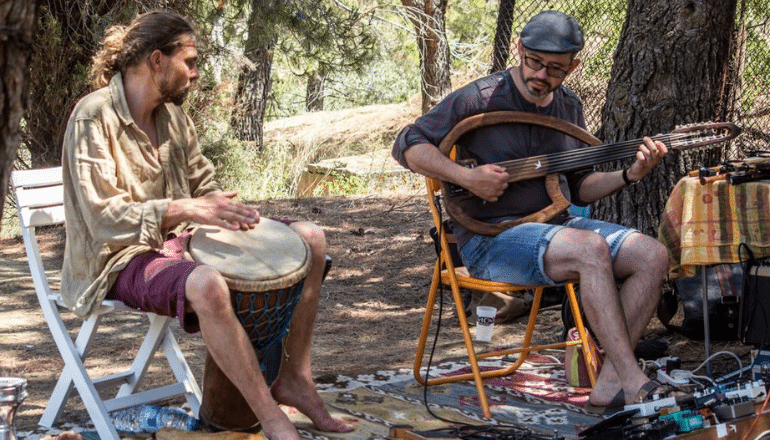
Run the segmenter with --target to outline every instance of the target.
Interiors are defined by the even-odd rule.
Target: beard
[[[185,86],[171,85],[168,80],[164,79],[159,86],[162,102],[169,102],[181,106],[184,102],[190,90],[190,86]]]
[[[550,93],[556,89],[556,87],[546,81],[532,77],[525,77],[522,65],[519,68],[519,74],[527,94],[531,97],[538,100],[547,97]]]

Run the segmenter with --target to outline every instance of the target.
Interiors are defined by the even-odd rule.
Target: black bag
[[[754,344],[764,348],[770,344],[770,259],[756,259],[753,253],[746,244],[742,243],[739,247],[739,254],[746,253],[748,257],[744,261],[744,271],[743,294],[740,310],[740,320],[739,324],[741,341],[746,344]]]
[[[740,312],[739,300],[743,279],[743,270],[740,263],[709,266],[706,268],[708,300],[707,305],[708,311],[710,336],[711,340],[728,341],[739,340],[739,330]],[[673,281],[673,288],[683,306],[684,318],[679,331],[690,339],[697,340],[704,340],[704,330],[702,292],[702,275],[700,267],[697,276],[690,278],[681,278]]]

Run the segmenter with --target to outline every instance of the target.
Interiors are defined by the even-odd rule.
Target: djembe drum
[[[260,365],[268,383],[273,380],[279,368],[282,340],[287,333],[292,314],[300,297],[305,277],[309,270],[311,260],[309,246],[297,233],[283,223],[262,217],[255,228],[245,231],[232,231],[209,226],[201,226],[193,232],[188,243],[189,257],[195,261],[211,266],[222,274],[230,289],[235,312],[250,339],[260,361]],[[244,430],[252,428],[258,424],[258,420],[239,391],[218,367],[208,352],[204,369],[203,392],[199,418],[205,423],[216,428],[227,430]]]

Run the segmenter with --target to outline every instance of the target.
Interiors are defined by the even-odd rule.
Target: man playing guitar
[[[492,224],[523,218],[546,208],[551,202],[545,177],[512,182],[508,171],[496,162],[573,150],[587,146],[581,141],[545,127],[525,124],[503,124],[481,127],[462,136],[457,141],[458,159],[473,158],[479,166],[465,167],[452,160],[437,147],[454,126],[464,119],[481,113],[503,111],[527,112],[557,118],[585,128],[582,104],[577,96],[561,84],[581,62],[576,56],[583,46],[583,33],[575,19],[557,11],[545,11],[532,18],[522,31],[517,46],[521,65],[481,78],[453,92],[434,108],[403,129],[395,141],[393,156],[404,166],[418,173],[465,188],[476,196],[462,201],[462,209],[471,217]],[[571,217],[564,211],[545,222],[523,222],[494,235],[478,234],[458,224],[453,227],[464,264],[474,277],[525,285],[557,285],[569,280],[579,280],[582,304],[591,327],[606,352],[606,362],[590,395],[587,410],[606,414],[623,408],[624,404],[636,403],[659,391],[660,384],[649,379],[638,366],[633,350],[656,310],[668,264],[667,249],[655,239],[630,228],[592,219]],[[669,152],[665,143],[646,137],[640,142],[633,164],[627,169],[611,172],[596,172],[590,169],[558,174],[558,186],[566,199],[578,205],[587,205],[641,179]]]

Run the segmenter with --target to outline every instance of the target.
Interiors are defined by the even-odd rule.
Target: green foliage
[[[302,60],[303,54],[294,49],[276,51],[273,64],[271,104],[266,119],[271,120],[305,113],[306,74],[319,68],[325,75],[324,110],[335,110],[373,104],[382,104],[402,102],[419,92],[419,60],[415,42],[410,25],[398,9],[386,4],[371,6],[369,10],[360,13],[360,17],[366,17],[366,30],[376,44],[368,55],[369,59],[357,68],[341,68],[327,64],[322,65],[312,60]],[[292,46],[284,42],[280,47],[284,49]]]
[[[213,142],[202,141],[203,154],[211,160],[216,169],[217,179],[224,188],[239,191],[239,198],[246,200],[258,200],[272,198],[286,198],[295,196],[298,180],[313,153],[313,146],[278,145],[278,144],[267,145],[261,150],[257,150],[252,143],[241,141],[228,136]]]
[[[66,38],[63,24],[49,11],[45,11],[40,20],[35,42],[35,55],[31,60],[29,76],[31,100],[34,104],[25,119],[26,135],[25,147],[32,153],[30,165],[50,165],[59,163],[61,155],[60,145],[67,117],[77,99],[87,88],[87,74],[89,58],[89,47],[81,40],[70,40]]]
[[[333,170],[326,177],[314,190],[314,194],[332,194],[345,195],[362,194],[366,193],[369,188],[367,178],[356,174],[344,173],[339,171]]]
[[[770,27],[765,25],[759,28],[751,28],[747,30],[745,69],[743,81],[744,87],[742,91],[741,103],[744,113],[751,113],[760,98],[766,100],[768,80],[768,76],[767,72],[770,68],[770,48],[768,44],[767,37],[761,32]],[[763,108],[767,106],[767,102],[762,102],[760,107]]]

